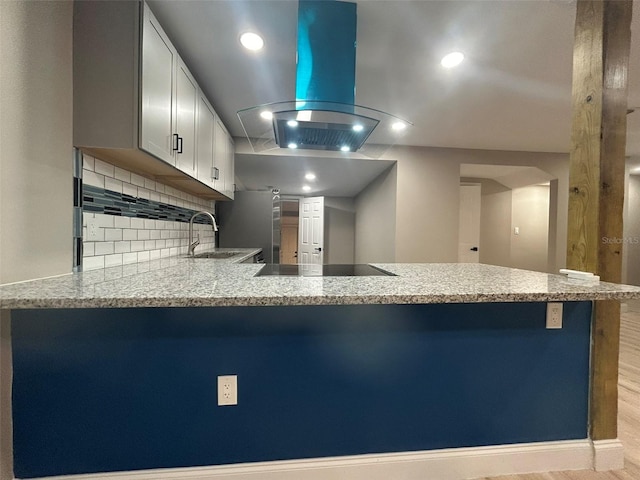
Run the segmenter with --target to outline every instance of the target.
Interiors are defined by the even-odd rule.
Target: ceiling
[[[571,80],[575,0],[358,0],[356,84],[356,103],[409,119],[414,125],[399,143],[407,145],[545,152],[565,152],[569,150],[571,118]],[[293,0],[150,0],[149,4],[233,136],[242,137],[244,133],[236,114],[238,110],[266,103],[293,100],[295,93],[297,2]],[[262,159],[269,164],[256,172],[260,157],[240,152],[236,157],[238,180],[248,188],[279,184],[283,193],[301,194],[299,171],[292,172],[290,161],[279,161],[277,155]],[[628,116],[627,154],[640,164],[640,0],[634,0],[629,80],[629,106],[639,108]],[[357,195],[357,174],[327,163],[313,166],[330,184],[353,177],[352,188],[342,191],[345,196]],[[257,54],[244,50],[237,39],[246,30],[258,31],[265,39],[265,48]],[[458,68],[444,70],[439,62],[443,55],[454,50],[464,51],[466,59]],[[265,171],[270,171],[272,180],[264,179]]]

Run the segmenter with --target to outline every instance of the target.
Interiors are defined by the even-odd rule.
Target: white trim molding
[[[623,446],[619,439],[613,439],[609,440],[599,440],[593,441],[593,452],[594,463],[593,470],[600,471],[619,470],[624,468],[624,453]]]
[[[265,462],[205,467],[181,468],[45,477],[48,480],[255,480],[325,480],[329,478],[339,478],[345,480],[387,480],[391,478],[401,478],[407,480],[458,480],[481,477],[566,470],[588,470],[594,468],[594,456],[600,452],[608,458],[613,452],[618,453],[618,445],[605,445],[601,441],[596,448],[589,439],[581,440],[435,450],[429,451],[363,455],[314,459]],[[606,465],[603,456],[602,465]]]

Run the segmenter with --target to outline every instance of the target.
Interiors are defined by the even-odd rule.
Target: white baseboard
[[[198,480],[324,480],[331,479],[352,480],[387,480],[391,478],[401,478],[405,480],[459,480],[491,476],[565,470],[585,470],[594,468],[594,455],[602,455],[600,464],[605,465],[617,450],[618,446],[600,444],[596,448],[589,439],[584,440],[549,442],[483,447],[447,449],[430,451],[363,455],[316,459],[264,462],[217,466],[167,469],[46,477],[46,480],[173,480],[177,479]]]
[[[622,443],[617,439],[610,440],[605,440],[593,441],[593,448],[594,452],[593,456],[594,460],[594,470],[599,471],[619,470],[624,468],[624,452]]]

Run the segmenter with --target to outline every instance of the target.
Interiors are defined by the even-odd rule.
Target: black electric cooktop
[[[306,265],[267,264],[254,276],[397,276],[394,274],[380,269],[367,264],[339,264],[317,265]]]

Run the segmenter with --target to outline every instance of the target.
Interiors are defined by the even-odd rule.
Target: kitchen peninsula
[[[169,468],[207,467],[208,478],[299,478],[335,468],[373,479],[367,468],[417,469],[410,478],[466,478],[510,470],[593,468],[593,456],[588,434],[590,327],[592,301],[640,298],[640,287],[574,281],[562,276],[477,264],[373,264],[397,276],[328,277],[254,276],[264,265],[178,257],[10,285],[0,286],[0,308],[12,310],[14,453],[16,478]],[[217,406],[216,376],[238,375],[238,406]],[[563,302],[563,328],[546,329],[546,302]],[[444,457],[455,458],[456,467],[437,477],[433,469],[447,470]],[[476,459],[494,457],[502,470]],[[183,477],[206,478],[189,468]]]

